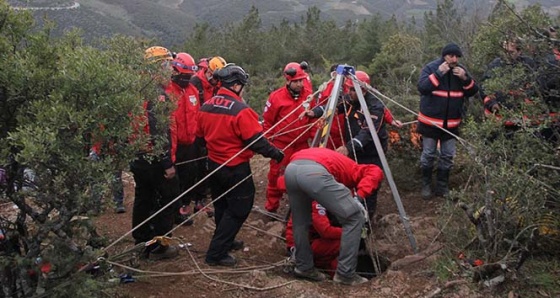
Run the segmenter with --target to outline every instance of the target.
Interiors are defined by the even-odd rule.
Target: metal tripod
[[[325,121],[323,127],[317,132],[311,145],[313,147],[326,147],[333,121],[340,92],[341,92],[344,77],[353,81],[353,85],[356,91],[360,105],[370,132],[383,167],[384,172],[391,189],[393,197],[398,209],[400,218],[402,222],[414,253],[418,253],[417,244],[411,229],[410,223],[405,211],[385,155],[378,136],[364,97],[361,87],[361,82],[356,78],[354,67],[347,65],[338,65],[336,71],[336,76],[332,92],[327,103],[323,117]]]

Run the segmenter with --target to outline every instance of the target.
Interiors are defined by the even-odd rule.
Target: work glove
[[[283,160],[284,156],[284,152],[282,150],[278,149],[274,151],[271,157],[273,159],[277,162],[279,163]]]
[[[355,197],[354,195],[354,199],[357,203],[361,211],[363,216],[364,216],[365,222],[368,222],[369,220],[368,213],[365,207],[364,206],[365,200],[360,197],[356,195]]]

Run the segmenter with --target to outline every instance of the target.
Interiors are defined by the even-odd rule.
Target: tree
[[[0,161],[7,174],[6,184],[0,185],[0,199],[17,205],[17,214],[15,218],[0,215],[0,229],[6,239],[0,240],[0,278],[2,286],[2,297],[26,297],[34,295],[61,296],[76,296],[78,291],[83,295],[94,296],[99,292],[87,273],[77,271],[82,265],[96,259],[100,241],[87,218],[77,216],[93,208],[101,208],[100,203],[92,201],[89,189],[98,185],[107,186],[114,171],[125,167],[139,149],[145,136],[139,135],[140,142],[128,144],[127,140],[132,132],[131,119],[142,114],[142,94],[156,99],[149,76],[144,75],[152,69],[143,63],[144,45],[131,38],[117,36],[92,46],[84,45],[76,31],[58,39],[50,38],[49,27],[36,31],[28,13],[12,11],[5,1],[0,1],[0,43],[1,50],[0,99],[1,110]],[[106,151],[113,150],[119,154],[108,154],[104,160],[94,163],[86,157],[93,141],[100,141]]]

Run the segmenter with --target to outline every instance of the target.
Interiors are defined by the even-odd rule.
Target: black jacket
[[[465,100],[478,92],[478,86],[467,72],[467,79],[463,81],[449,70],[446,74],[442,74],[437,68],[444,62],[444,58],[439,58],[425,65],[420,76],[418,84],[418,89],[421,95],[420,104],[420,112],[418,118],[418,132],[424,136],[431,138],[447,140],[453,137],[437,127],[442,127],[454,134],[458,134],[458,129],[464,113],[463,108]],[[455,67],[465,68],[461,64]]]

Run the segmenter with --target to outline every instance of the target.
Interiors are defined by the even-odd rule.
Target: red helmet
[[[289,82],[298,80],[305,79],[307,78],[307,74],[301,67],[299,63],[293,62],[291,62],[286,65],[284,69],[283,74],[287,81],[289,81]]]
[[[366,72],[362,71],[356,71],[355,75],[358,80],[364,83],[369,84],[370,84],[370,78],[368,74]],[[354,85],[353,86],[353,82],[350,78],[346,78],[345,83],[345,84],[348,88],[352,88]]]
[[[193,74],[198,70],[198,66],[196,65],[195,61],[192,56],[186,53],[177,53],[176,58],[172,61],[172,65],[174,69],[180,73],[185,74]]]
[[[207,58],[200,58],[197,65],[199,69],[208,69],[208,63],[209,59]]]

